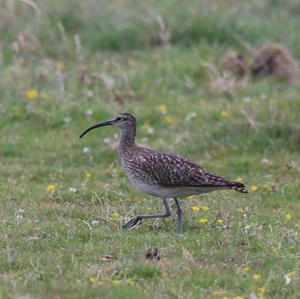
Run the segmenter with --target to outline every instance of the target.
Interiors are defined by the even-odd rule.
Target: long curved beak
[[[79,138],[81,138],[90,131],[96,128],[105,126],[109,126],[113,124],[113,121],[111,120],[103,122],[102,122],[94,125],[90,127],[80,134]]]

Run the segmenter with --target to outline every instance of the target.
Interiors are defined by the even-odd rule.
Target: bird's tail
[[[244,184],[239,182],[232,182],[231,186],[229,187],[232,189],[242,193],[249,193],[249,192],[246,188]]]

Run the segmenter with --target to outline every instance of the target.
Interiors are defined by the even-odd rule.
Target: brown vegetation
[[[245,75],[247,67],[247,62],[243,55],[234,51],[230,51],[222,58],[221,62],[221,66],[222,70],[229,72],[235,76],[238,77],[242,77]]]
[[[260,75],[271,75],[281,80],[287,81],[291,81],[295,77],[297,73],[297,66],[296,62],[293,58],[289,52],[284,46],[270,42],[263,45],[257,52],[254,58],[250,68],[251,73],[253,77]]]

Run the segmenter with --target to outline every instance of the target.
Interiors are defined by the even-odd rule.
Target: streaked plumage
[[[160,188],[178,188],[196,190],[200,193],[208,192],[217,189],[222,189],[227,188],[234,189],[238,191],[245,192],[243,184],[236,182],[229,181],[222,177],[215,175],[184,157],[171,153],[162,152],[150,150],[146,148],[136,146],[131,151],[124,150],[120,155],[122,165],[131,181],[141,181],[146,184],[152,185],[159,189]],[[187,190],[187,195],[191,195]]]
[[[119,154],[121,163],[129,179],[136,188],[141,191],[162,198],[166,208],[166,213],[157,215],[138,215],[128,222],[124,227],[128,228],[133,226],[144,218],[167,217],[170,213],[169,209],[166,202],[166,198],[174,198],[178,209],[178,216],[179,226],[177,230],[180,231],[181,217],[181,210],[176,198],[185,196],[210,192],[215,190],[228,189],[232,189],[246,194],[248,191],[242,183],[231,181],[220,176],[214,175],[190,160],[176,154],[156,151],[136,145],[135,141],[136,131],[136,120],[130,113],[122,113],[113,120],[98,124],[89,128],[81,134],[81,137],[91,130],[97,127],[109,125],[120,127],[122,131],[119,146]]]

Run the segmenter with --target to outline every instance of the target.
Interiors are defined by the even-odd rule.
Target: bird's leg
[[[134,226],[139,223],[141,223],[143,219],[156,218],[165,218],[170,216],[171,214],[170,207],[169,209],[168,203],[166,198],[162,198],[163,203],[165,208],[165,212],[160,214],[142,215],[138,215],[134,217],[125,224],[124,223],[123,228],[128,229]]]
[[[177,198],[174,198],[177,209],[178,222],[176,227],[176,231],[179,235],[181,233],[182,217],[182,210],[180,206]]]

